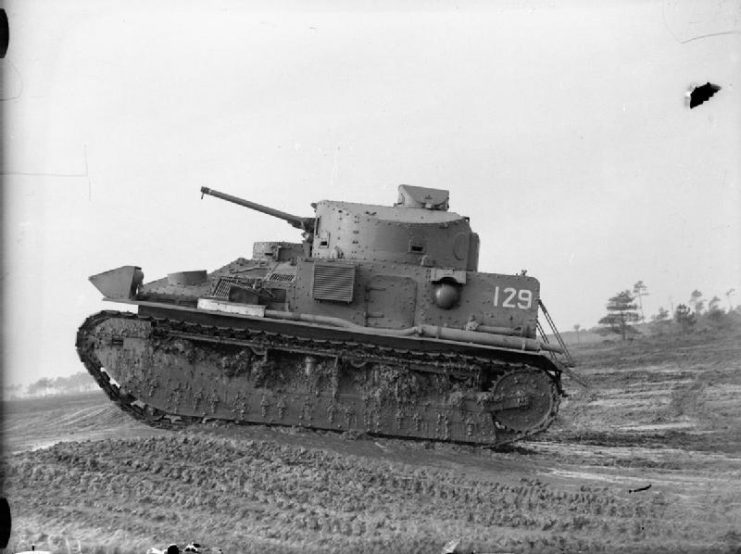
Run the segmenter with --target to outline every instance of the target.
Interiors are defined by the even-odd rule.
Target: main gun
[[[303,231],[309,235],[313,235],[314,227],[314,217],[302,217],[291,214],[250,201],[205,187],[201,187],[202,198],[207,194],[266,214],[286,221],[294,227]]]

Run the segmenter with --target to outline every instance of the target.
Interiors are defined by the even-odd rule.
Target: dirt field
[[[151,547],[193,541],[222,548],[223,552],[440,552],[446,542],[458,538],[478,552],[741,552],[741,335],[705,336],[597,344],[576,349],[580,372],[592,385],[585,390],[569,379],[558,422],[538,440],[525,442],[503,453],[472,447],[368,438],[353,439],[331,434],[254,427],[205,427],[184,433],[157,432],[132,421],[101,395],[6,403],[4,472],[15,523],[9,552],[37,547],[59,552],[142,553]]]

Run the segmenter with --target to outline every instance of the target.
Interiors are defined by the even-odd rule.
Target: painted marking
[[[518,289],[511,287],[504,288],[501,292],[501,305],[500,302],[500,287],[496,286],[494,290],[493,303],[495,307],[512,308],[527,310],[531,308],[533,304],[533,292],[528,289]]]

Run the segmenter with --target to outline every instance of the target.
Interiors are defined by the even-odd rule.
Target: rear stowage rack
[[[559,361],[569,367],[573,367],[575,363],[572,357],[543,302],[539,299],[538,301],[540,309],[549,325],[553,336],[563,351],[563,360],[558,360],[555,352],[550,352],[551,356],[555,361]],[[544,343],[549,343],[548,338],[539,320],[537,322],[537,327],[540,337]]]

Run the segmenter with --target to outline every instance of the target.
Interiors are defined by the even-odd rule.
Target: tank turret
[[[449,192],[445,190],[399,185],[399,201],[393,206],[374,205],[324,200],[314,204],[315,217],[300,217],[204,187],[201,192],[284,220],[305,232],[304,241],[311,245],[309,254],[313,257],[335,259],[342,258],[361,261],[392,262],[430,267],[441,267],[475,272],[478,268],[479,237],[471,230],[468,218],[448,211]]]
[[[392,262],[430,267],[442,267],[459,270],[477,271],[479,236],[472,232],[467,218],[447,210],[448,191],[401,185],[399,189],[399,202],[393,206],[371,205],[332,201],[317,202],[315,236],[312,253],[315,258],[344,258],[363,261]]]

